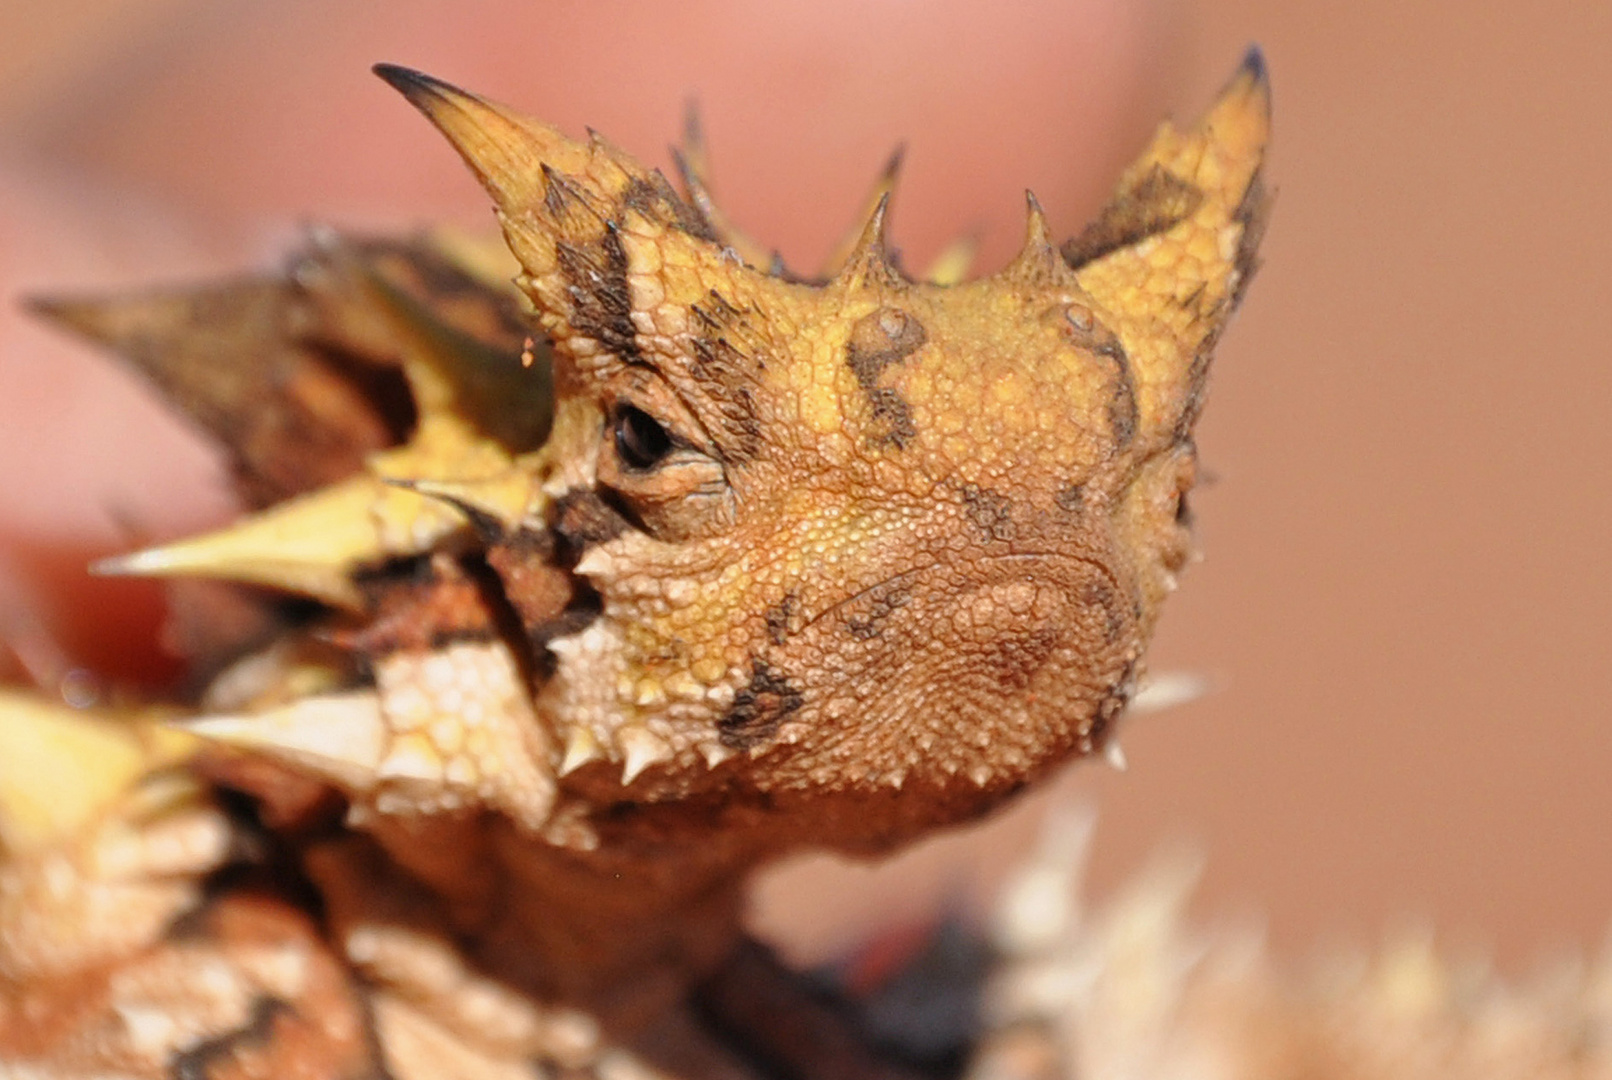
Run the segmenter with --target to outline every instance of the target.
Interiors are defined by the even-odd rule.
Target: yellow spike
[[[594,157],[589,147],[568,138],[551,126],[522,116],[507,108],[422,73],[396,65],[378,64],[372,69],[432,121],[458,151],[500,208],[540,204],[546,194],[540,166],[572,174],[584,174]]]
[[[955,240],[949,244],[930,262],[921,276],[922,280],[938,286],[951,286],[964,282],[978,254],[980,243],[979,235],[970,233]]]
[[[624,758],[621,782],[623,786],[628,785],[647,768],[671,759],[673,752],[669,744],[645,728],[635,726],[624,729],[617,733],[617,741]]]
[[[1194,368],[1235,307],[1255,268],[1255,252],[1270,203],[1259,177],[1270,126],[1270,98],[1262,60],[1256,48],[1200,122],[1184,135],[1169,124],[1163,125],[1146,151],[1125,173],[1112,199],[1092,225],[1061,248],[1080,286],[1101,309],[1102,322],[1117,335],[1129,359],[1138,393],[1138,437],[1172,429],[1198,406],[1204,371]]]
[[[901,283],[902,279],[889,262],[885,235],[890,195],[888,191],[879,201],[858,236],[856,243],[836,275],[835,281],[840,287],[855,290],[876,284],[895,285]]]
[[[378,772],[390,738],[377,695],[370,691],[303,698],[281,707],[256,714],[211,716],[180,722],[179,729],[226,746],[261,753],[333,783],[352,793],[365,793],[376,787]]]
[[[532,301],[544,330],[563,353],[575,338],[594,341],[608,352],[630,347],[621,336],[634,334],[631,322],[591,319],[586,301],[599,290],[619,289],[635,254],[651,248],[663,267],[720,260],[723,251],[708,227],[663,178],[597,137],[584,144],[568,139],[553,128],[419,73],[382,65],[376,72],[397,88],[441,130],[491,193],[509,245],[524,270],[517,283]],[[599,271],[613,266],[611,276]]]
[[[198,576],[248,582],[306,595],[338,607],[361,608],[364,599],[350,578],[355,569],[410,552],[409,545],[388,541],[388,532],[408,537],[424,546],[463,525],[461,514],[443,503],[396,490],[375,477],[358,476],[249,516],[221,530],[97,562],[92,569],[97,574],[159,577]],[[389,498],[406,500],[402,506],[392,502],[386,521],[378,520],[377,511]]]
[[[774,256],[766,248],[736,227],[715,201],[709,186],[709,161],[698,110],[691,101],[686,113],[681,147],[673,147],[672,155],[689,200],[716,232],[720,243],[736,252],[746,263],[756,269],[767,270]]]
[[[48,703],[31,696],[0,691],[0,848],[14,857],[73,836],[131,791],[142,778],[187,756],[195,749],[195,740],[149,723],[103,713],[82,711]]]
[[[492,540],[515,531],[523,521],[531,517],[540,492],[535,476],[530,472],[515,466],[502,475],[468,480],[395,479],[387,481],[392,485],[447,504],[466,517],[484,540]]]
[[[567,736],[564,754],[556,775],[564,776],[602,757],[604,752],[590,731],[584,727],[579,726],[572,729]]]
[[[1067,265],[1056,249],[1045,213],[1034,194],[1026,190],[1027,218],[1025,239],[1019,255],[1002,273],[1003,276],[1038,285],[1052,285],[1060,278],[1073,278]]]
[[[825,262],[822,272],[823,278],[833,277],[849,264],[856,252],[861,250],[867,222],[876,215],[881,217],[896,186],[905,152],[904,145],[898,145],[891,154],[865,199],[856,219],[857,224],[838,243]]]

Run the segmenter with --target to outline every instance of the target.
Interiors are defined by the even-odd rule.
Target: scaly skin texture
[[[60,747],[81,738],[113,749],[85,806],[56,816],[12,795],[0,900],[50,933],[0,936],[0,979],[15,993],[0,1016],[0,1048],[49,1077],[107,1068],[142,1075],[365,1075],[523,1075],[530,1062],[600,1069],[612,1046],[631,1044],[679,1068],[718,1074],[732,1062],[678,1018],[691,987],[719,974],[735,948],[741,881],[762,860],[811,844],[870,854],[983,813],[1068,759],[1103,750],[1142,673],[1143,648],[1191,547],[1184,500],[1196,474],[1193,434],[1213,347],[1250,277],[1267,204],[1258,173],[1269,124],[1265,73],[1254,54],[1192,131],[1161,130],[1096,223],[1059,247],[1032,196],[1024,252],[1002,272],[972,282],[912,280],[891,258],[882,230],[894,172],[881,181],[867,225],[821,281],[758,265],[760,247],[728,229],[706,193],[697,146],[682,159],[687,197],[597,136],[582,142],[414,71],[377,69],[445,134],[492,196],[536,330],[519,362],[491,254],[446,242],[415,249],[326,241],[284,285],[237,285],[209,307],[194,299],[45,305],[59,319],[121,348],[229,442],[258,511],[222,532],[114,560],[113,571],[240,580],[308,596],[324,606],[294,619],[264,603],[234,621],[235,639],[272,642],[197,658],[223,668],[159,748],[148,727],[61,716],[30,726],[18,753],[50,756],[65,773],[91,755]],[[319,432],[358,464],[304,484],[296,430]],[[132,888],[146,917],[95,935],[84,925]],[[218,378],[210,360],[250,349],[275,377]],[[189,947],[217,978],[150,976]],[[164,801],[136,798],[157,776],[181,785]],[[230,836],[255,844],[258,870],[242,869]],[[212,792],[248,796],[227,817]],[[123,861],[90,857],[113,836]]]

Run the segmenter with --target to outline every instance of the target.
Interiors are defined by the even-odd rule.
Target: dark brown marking
[[[1062,639],[1060,633],[1054,629],[1043,627],[1023,635],[1002,638],[988,655],[988,660],[1001,688],[1009,693],[1021,691],[1030,686],[1038,672],[1042,670]]]
[[[404,651],[427,651],[450,643],[492,641],[497,635],[495,620],[477,583],[462,563],[444,554],[393,567],[362,582],[371,610],[371,618],[353,628],[330,628],[324,636],[334,644],[371,662]]]
[[[581,190],[572,183],[569,178],[543,163],[540,167],[545,181],[544,209],[558,221],[563,222],[579,209],[593,212]]]
[[[866,615],[848,615],[845,620],[846,630],[854,639],[866,641],[877,637],[882,633],[882,625],[894,612],[908,603],[912,593],[911,587],[898,582],[894,583],[886,582],[869,591],[864,598],[867,606]]]
[[[846,361],[869,400],[875,424],[882,430],[872,438],[875,445],[892,445],[898,449],[904,449],[918,435],[911,407],[896,390],[877,387],[877,380],[885,369],[908,358],[927,342],[927,333],[922,324],[907,312],[887,307],[863,317],[853,328],[846,349]]]
[[[1230,310],[1235,310],[1259,267],[1258,250],[1266,228],[1274,199],[1264,184],[1262,171],[1256,169],[1233,216],[1233,220],[1241,226],[1241,234],[1233,265],[1238,278],[1230,300]]]
[[[768,607],[764,614],[764,618],[769,638],[774,645],[783,645],[792,631],[798,611],[799,599],[796,593],[786,593],[778,604]]]
[[[897,391],[887,388],[878,388],[869,392],[873,419],[884,426],[884,431],[874,438],[875,445],[892,445],[897,449],[903,449],[916,438],[917,430],[910,405]]]
[[[606,542],[618,536],[630,526],[630,522],[616,508],[606,501],[594,490],[586,488],[571,488],[554,499],[551,512],[551,526],[568,561],[578,558],[587,547]]]
[[[1081,233],[1063,244],[1059,250],[1068,265],[1076,269],[1094,260],[1169,229],[1192,214],[1204,198],[1201,190],[1156,164],[1137,184],[1119,193]]]
[[[1115,332],[1099,320],[1094,312],[1083,304],[1068,305],[1065,314],[1066,334],[1078,347],[1108,359],[1115,369],[1115,381],[1107,407],[1111,430],[1118,450],[1125,450],[1134,439],[1139,416],[1131,365],[1127,353]]]
[[[910,314],[895,308],[883,308],[864,317],[853,327],[846,349],[846,361],[864,390],[872,390],[884,369],[909,357],[927,342],[927,333],[922,324]]]
[[[227,1064],[237,1051],[266,1044],[272,1037],[275,1020],[282,1014],[294,1011],[287,1002],[269,995],[261,995],[254,1000],[250,1016],[246,1024],[235,1030],[198,1042],[188,1049],[174,1053],[168,1063],[168,1072],[172,1080],[208,1080],[215,1066]]]
[[[966,515],[971,523],[989,538],[1005,542],[1014,539],[1016,532],[1012,517],[1012,500],[992,489],[966,482],[960,489]]]
[[[616,224],[607,222],[601,236],[592,245],[578,246],[563,241],[556,244],[556,257],[571,301],[570,324],[575,331],[596,341],[605,349],[630,365],[644,363],[633,322],[630,290],[627,279],[627,258]]]
[[[1119,600],[1113,588],[1105,578],[1095,577],[1087,581],[1080,593],[1079,600],[1085,607],[1100,609],[1104,622],[1104,640],[1111,645],[1117,643],[1125,631],[1127,621],[1124,613],[1119,606]]]
[[[701,209],[681,198],[662,173],[657,168],[648,179],[633,176],[621,197],[623,208],[633,210],[652,221],[673,226],[690,235],[714,243],[721,242],[713,226]]]
[[[804,705],[803,694],[763,660],[753,661],[752,675],[748,686],[737,693],[729,710],[718,722],[720,740],[723,745],[737,749],[748,749],[772,737],[785,719]]]
[[[1064,511],[1077,514],[1084,510],[1084,484],[1071,484],[1059,490],[1054,497],[1055,504]]]

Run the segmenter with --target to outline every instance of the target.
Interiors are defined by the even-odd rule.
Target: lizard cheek
[[[1045,762],[1100,749],[1130,684],[1142,636],[1133,596],[1097,561],[1065,555],[1018,554],[983,558],[908,573],[858,595],[780,651],[779,661],[826,691],[799,714],[803,723],[823,726],[813,741],[829,752],[857,760],[872,780],[900,783],[923,775],[942,784],[971,781],[981,787],[1005,788],[1027,779]],[[819,678],[807,656],[829,658],[830,678]],[[839,697],[836,687],[856,687],[855,699]]]

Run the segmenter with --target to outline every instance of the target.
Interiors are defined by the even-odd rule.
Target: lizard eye
[[[634,470],[649,470],[663,462],[673,449],[673,440],[663,425],[647,412],[630,405],[620,405],[615,414],[613,436],[617,452],[623,464]]]

